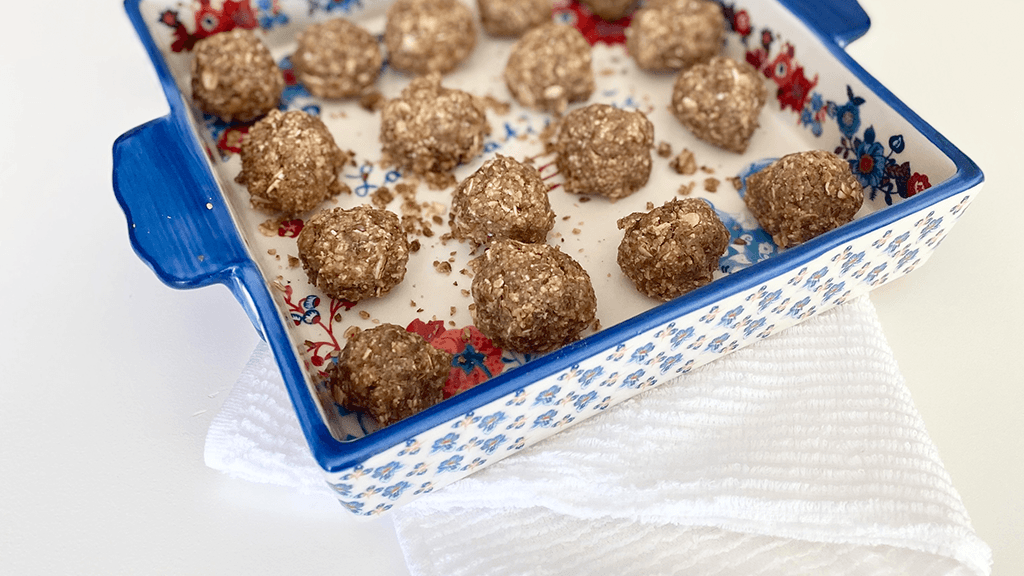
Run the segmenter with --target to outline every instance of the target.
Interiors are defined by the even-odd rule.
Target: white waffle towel
[[[392,513],[410,572],[416,576],[616,574],[621,575],[696,574],[989,575],[992,550],[973,533],[967,513],[910,398],[869,300],[862,297],[652,390]],[[205,455],[208,466],[247,480],[280,484],[331,498],[301,434],[269,350],[261,344],[209,429]]]

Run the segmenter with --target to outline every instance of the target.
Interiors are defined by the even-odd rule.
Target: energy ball
[[[365,206],[360,206],[352,209],[334,208],[319,212],[307,222],[297,238],[298,255],[310,282],[331,298],[355,302],[368,298],[383,296],[402,281],[405,275],[410,249],[406,234],[397,215],[389,211]]]
[[[582,0],[582,4],[586,5],[591,11],[605,21],[615,21],[625,16],[638,3],[637,0]]]
[[[786,155],[748,178],[744,201],[764,230],[770,234],[777,245],[783,248],[797,245],[853,220],[864,199],[862,186],[851,170],[848,162],[827,151],[813,150]]]
[[[588,100],[595,88],[595,84],[590,45],[579,30],[572,26],[550,22],[526,32],[512,49],[504,71],[504,79],[509,90],[518,103],[526,107],[559,114],[565,111],[568,103]]]
[[[710,0],[661,0],[657,2],[650,2],[636,12],[625,33],[627,38],[627,49],[639,68],[652,71],[681,70],[699,62],[705,61],[718,54],[721,48],[725,31],[725,21],[720,5]]]
[[[334,400],[350,411],[361,411],[372,417],[383,427],[413,415],[440,402],[443,397],[443,388],[451,369],[452,355],[433,347],[421,336],[394,324],[384,324],[360,332],[350,337],[329,375],[329,382]]]
[[[251,30],[236,29],[207,37],[196,42],[191,63],[192,78],[191,82],[193,99],[201,110],[226,122],[238,121],[247,122],[264,115],[277,107],[285,86],[283,75],[269,51]]]
[[[672,112],[680,122],[698,138],[732,152],[741,153],[745,151],[754,132],[759,125],[758,116],[767,99],[767,89],[759,72],[746,62],[739,62],[723,56],[715,56],[706,63],[696,64],[680,73],[674,85],[672,96]]]
[[[373,84],[380,71],[383,58],[376,38],[363,28],[345,19],[337,18],[309,26],[297,36],[298,46],[292,58],[293,67],[297,78],[311,94],[324,98],[343,98],[357,95]]]
[[[450,221],[453,237],[460,239],[466,239],[482,245],[501,239],[511,239],[526,243],[544,242],[549,231],[553,228],[555,215],[550,206],[547,187],[536,168],[499,154],[494,158],[486,162],[473,174],[461,182],[454,191]]]
[[[646,213],[633,213],[617,221],[618,228],[626,231],[619,246],[617,260],[621,269],[642,294],[665,301],[672,299],[711,282],[721,255],[728,249],[730,234],[716,213],[707,202],[693,197],[669,202]]]
[[[483,106],[471,94],[455,89],[441,87],[440,74],[434,74],[414,79],[401,93],[399,97],[388,101],[381,110],[381,137],[384,165],[396,165],[426,179],[432,187],[442,188],[455,183],[450,171],[460,164],[471,160],[482,152],[485,137],[489,130]]]
[[[594,322],[596,311],[596,298],[589,275],[575,260],[550,245],[521,243],[513,240],[500,240],[492,244],[485,254],[474,260],[475,272],[471,289],[475,305],[472,313],[476,327],[499,346],[523,353],[541,353],[553,351],[578,339],[581,332]]]
[[[555,147],[557,151],[556,163],[565,181],[563,186],[567,192],[577,194],[596,194],[614,200],[631,195],[647,183],[652,167],[651,151],[654,145],[654,126],[642,112],[622,110],[606,104],[592,104],[569,113],[559,125]]]
[[[253,207],[268,212],[281,212],[294,217],[313,209],[326,199],[350,189],[339,180],[338,174],[354,155],[350,152],[343,152],[336,144],[331,134],[320,119],[300,110],[285,112],[274,109],[251,127],[241,146],[240,152],[242,169],[235,181],[247,186]]]
[[[477,4],[480,14],[482,25],[485,31],[492,36],[505,37],[519,37],[528,30],[551,20],[553,7],[551,0],[477,0]]]
[[[458,0],[397,0],[387,9],[384,39],[389,55],[391,68],[421,76],[433,72],[445,73],[453,69],[470,55],[476,43],[476,31],[474,16],[468,7]]]

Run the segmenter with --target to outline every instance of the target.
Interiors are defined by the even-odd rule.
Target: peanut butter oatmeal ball
[[[469,56],[476,44],[476,29],[473,14],[467,6],[458,0],[396,0],[387,10],[384,39],[389,55],[391,68],[421,76],[433,72],[448,73]]]
[[[724,149],[738,153],[745,151],[754,132],[759,125],[758,116],[767,99],[767,89],[759,72],[746,62],[739,62],[723,56],[715,56],[706,63],[696,64],[680,73],[675,83],[672,96],[672,111],[678,120],[697,137]]]
[[[334,208],[319,212],[307,222],[297,238],[298,255],[310,282],[331,298],[356,302],[367,298],[384,296],[404,279],[410,250],[408,240],[397,215],[389,211],[365,206],[360,206],[352,209]]]
[[[582,4],[586,5],[592,12],[605,21],[615,21],[627,15],[638,2],[635,0],[582,0]]]
[[[284,77],[269,51],[251,30],[237,29],[219,33],[197,41],[194,48],[191,66],[192,78],[191,82],[193,99],[201,110],[226,122],[239,121],[246,122],[262,116],[277,107],[285,86]]]
[[[348,410],[364,412],[375,419],[383,427],[413,415],[440,402],[443,397],[443,388],[451,369],[452,355],[433,347],[421,336],[394,324],[383,324],[352,335],[342,351],[337,364],[330,369],[329,380],[334,400]]]
[[[387,101],[381,112],[380,140],[382,144],[383,162],[387,165],[395,165],[425,178],[432,187],[441,188],[454,184],[454,177],[449,173],[459,164],[471,160],[482,152],[485,137],[489,130],[483,105],[467,92],[442,87],[437,73],[414,79],[397,98]]]
[[[522,106],[559,114],[564,112],[569,102],[586,101],[595,89],[595,84],[590,45],[579,30],[572,26],[551,22],[532,29],[521,37],[513,48],[504,71],[505,83],[513,96]]]
[[[484,30],[492,36],[505,37],[519,37],[530,29],[545,23],[551,21],[553,6],[551,0],[476,0]]]
[[[373,84],[379,74],[382,63],[382,54],[376,38],[363,28],[345,19],[337,18],[309,26],[298,35],[298,46],[292,58],[293,67],[297,78],[311,94],[324,98],[343,98],[357,95]]]
[[[642,294],[665,301],[672,299],[711,282],[721,255],[728,249],[730,234],[716,213],[706,201],[694,198],[671,201],[646,213],[633,213],[617,221],[618,228],[626,231],[619,246],[617,261],[622,271],[635,285]]]
[[[564,187],[567,192],[577,194],[596,194],[614,200],[631,195],[647,183],[652,165],[651,151],[654,146],[654,127],[642,112],[622,110],[606,104],[592,104],[570,112],[560,123],[556,137],[557,165],[565,180]]]
[[[511,239],[527,243],[544,242],[549,231],[553,228],[555,215],[550,206],[547,187],[536,168],[500,154],[486,162],[472,175],[461,182],[454,191],[450,221],[453,237],[460,239],[466,239],[481,245],[500,239]]]
[[[287,215],[296,216],[314,209],[327,198],[350,190],[339,179],[338,175],[354,154],[340,150],[329,131],[320,119],[300,110],[284,112],[274,109],[251,127],[241,146],[242,170],[235,180],[246,186],[251,196],[251,203],[254,208],[268,212],[281,212]]]
[[[627,39],[627,50],[641,69],[656,71],[680,70],[699,62],[705,61],[718,54],[721,48],[725,31],[725,20],[720,6],[711,0],[662,0],[655,2],[649,2],[635,13],[629,27],[625,32]]]
[[[783,248],[797,245],[853,220],[864,199],[862,186],[851,170],[848,162],[827,151],[813,150],[787,155],[747,178],[745,202],[764,230],[770,234],[777,245]]]
[[[553,351],[578,339],[583,330],[594,322],[596,311],[596,298],[589,275],[576,261],[556,248],[546,244],[528,244],[510,240],[500,240],[492,244],[486,253],[473,261],[475,272],[471,289],[475,305],[472,313],[476,327],[501,347],[524,353],[541,353]]]

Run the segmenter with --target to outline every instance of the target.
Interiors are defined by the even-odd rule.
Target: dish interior
[[[600,23],[574,2],[556,2],[554,17],[603,38],[592,47],[597,88],[590,100],[643,111],[655,126],[655,143],[668,143],[673,155],[666,158],[654,153],[651,179],[640,191],[616,202],[564,193],[553,154],[546,154],[541,134],[554,117],[523,108],[511,98],[501,74],[514,41],[493,39],[478,29],[478,44],[471,57],[443,79],[443,85],[508,104],[507,111],[488,109],[490,132],[483,155],[455,170],[460,181],[495,154],[532,159],[551,188],[549,196],[557,221],[547,240],[577,260],[590,274],[597,297],[599,330],[614,330],[617,324],[661,304],[639,293],[617,267],[616,254],[622,234],[615,224],[619,218],[680,197],[680,187],[693,186],[689,195],[708,200],[730,230],[733,242],[721,260],[716,279],[768,260],[781,253],[746,208],[734,182],[771,159],[801,150],[825,149],[845,157],[865,188],[866,201],[857,218],[899,203],[953,176],[956,168],[948,158],[846,69],[805,25],[773,1],[726,5],[729,18],[724,54],[760,68],[770,95],[758,129],[744,155],[727,152],[694,138],[668,110],[675,74],[653,74],[636,69],[622,42],[622,25]],[[295,237],[305,221],[253,210],[245,187],[234,180],[240,170],[239,146],[249,124],[226,124],[189,106],[194,128],[205,147],[225,205],[269,286],[306,375],[308,390],[320,399],[320,411],[336,440],[349,441],[373,432],[373,420],[348,412],[333,402],[323,382],[333,356],[344,346],[346,331],[387,322],[407,327],[456,350],[451,376],[461,385],[474,385],[529,362],[534,357],[499,348],[471,325],[468,262],[478,254],[470,244],[446,239],[452,190],[434,191],[422,182],[416,188],[417,211],[426,225],[409,238],[421,246],[410,258],[405,280],[385,297],[352,303],[329,299],[310,284],[297,260]],[[283,70],[287,84],[281,107],[319,114],[341,148],[355,152],[355,164],[344,169],[343,180],[353,191],[325,202],[320,208],[366,205],[380,188],[414,181],[398,171],[380,166],[379,114],[367,110],[356,100],[328,101],[311,96],[293,77],[290,61],[297,33],[314,21],[345,16],[376,34],[383,33],[386,2],[325,0],[192,3],[144,0],[139,7],[186,103],[191,103],[190,42],[233,26],[255,27]],[[396,97],[412,77],[385,66],[375,88],[386,98]],[[687,148],[700,168],[693,175],[681,175],[670,167],[670,159]],[[401,198],[396,197],[387,207],[402,216]]]

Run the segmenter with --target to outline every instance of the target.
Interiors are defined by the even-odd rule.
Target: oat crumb
[[[363,319],[370,319],[370,313],[364,310],[359,312],[359,316]]]
[[[680,195],[685,196],[691,194],[695,186],[695,182],[690,182],[685,184],[681,184],[677,192]]]
[[[704,180],[704,189],[709,192],[716,192],[720,183],[720,181],[716,178],[710,177]]]
[[[260,224],[258,227],[259,232],[263,235],[267,237],[274,237],[278,236],[278,231],[280,224],[277,220],[269,219]]]
[[[369,112],[374,113],[378,112],[382,108],[386,101],[386,98],[378,91],[371,91],[361,96],[359,103],[362,108]]]
[[[672,147],[668,142],[662,141],[657,144],[656,152],[659,156],[663,158],[669,158],[672,154]]]
[[[687,149],[683,149],[670,163],[670,167],[680,174],[685,175],[690,175],[695,174],[697,170],[697,166],[694,155],[692,152]]]

